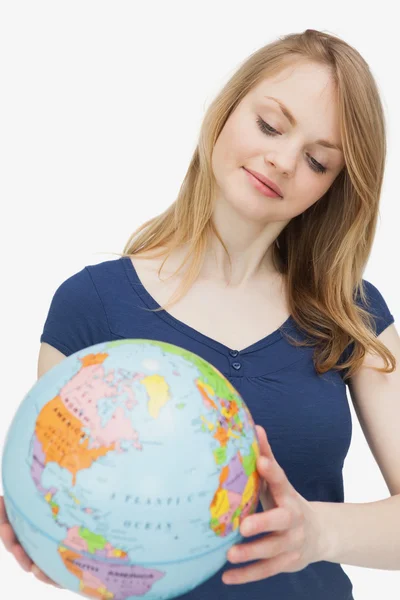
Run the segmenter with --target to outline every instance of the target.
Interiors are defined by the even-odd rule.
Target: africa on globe
[[[21,544],[34,562],[52,579],[64,588],[83,595],[104,600],[132,600],[138,597],[153,600],[173,598],[192,590],[215,574],[227,562],[226,553],[231,546],[241,541],[239,525],[246,516],[255,512],[259,501],[260,481],[256,466],[259,449],[254,422],[246,404],[232,384],[211,364],[195,354],[178,346],[156,340],[128,339],[97,344],[72,354],[47,372],[36,382],[21,403],[9,428],[2,456],[2,480],[7,514]]]

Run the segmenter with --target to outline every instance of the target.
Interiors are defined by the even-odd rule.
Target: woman
[[[256,421],[263,454],[271,459],[270,468],[257,464],[265,483],[253,530],[247,540],[227,555],[231,564],[183,598],[187,600],[261,598],[351,600],[352,584],[340,565],[342,539],[333,529],[328,509],[344,502],[342,468],[351,441],[351,420],[345,384],[353,381],[352,398],[363,405],[357,391],[368,375],[359,375],[368,358],[380,378],[394,372],[399,345],[395,356],[393,316],[378,289],[361,278],[371,251],[377,222],[386,151],[384,115],[376,85],[364,59],[342,40],[312,29],[299,34],[289,35],[255,52],[237,71],[208,109],[194,155],[176,201],[162,214],[142,225],[131,237],[119,259],[88,266],[62,283],[55,293],[42,334],[38,377],[59,361],[82,348],[111,339],[142,338],[163,340],[187,348],[214,364],[238,389]],[[44,581],[50,581],[32,563],[16,540],[3,508],[2,540],[22,565]],[[368,565],[375,560],[372,540],[369,548],[358,546],[346,556],[349,564]],[[381,465],[392,494],[400,492],[391,476],[397,470],[388,460]],[[228,586],[227,571],[234,570],[237,576]],[[377,338],[385,330],[388,347]],[[159,278],[165,263],[167,277]],[[394,414],[387,413],[386,428]]]

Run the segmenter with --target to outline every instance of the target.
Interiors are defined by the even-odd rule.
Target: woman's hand
[[[0,496],[0,538],[6,548],[15,558],[19,564],[25,571],[33,573],[37,579],[45,583],[51,584],[57,587],[61,587],[45,575],[32,561],[19,543],[13,530],[8,520],[5,508],[3,496]]]
[[[272,533],[254,541],[233,546],[227,553],[228,561],[236,563],[258,560],[251,565],[225,571],[222,579],[224,583],[237,584],[260,580],[282,572],[295,572],[303,569],[311,563],[321,560],[322,528],[313,505],[300,495],[291,484],[273,455],[264,429],[260,426],[256,426],[260,449],[260,455],[257,460],[257,469],[261,477],[261,493],[260,498],[264,511],[247,516],[241,523],[240,532],[245,537],[268,532]]]

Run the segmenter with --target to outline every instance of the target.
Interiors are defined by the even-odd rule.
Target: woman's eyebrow
[[[263,96],[276,102],[279,106],[284,116],[288,119],[292,126],[296,126],[298,124],[296,119],[286,106],[284,105],[282,101],[276,98],[269,96]],[[343,147],[339,144],[335,144],[327,140],[320,139],[316,141],[316,145],[320,145],[330,149],[334,149],[343,152]]]

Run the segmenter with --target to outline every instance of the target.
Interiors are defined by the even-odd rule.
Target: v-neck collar
[[[224,354],[233,352],[237,352],[241,354],[254,352],[279,340],[282,336],[282,329],[291,329],[295,327],[295,323],[291,314],[279,328],[257,341],[242,349],[233,349],[197,330],[186,323],[178,319],[164,309],[153,314],[167,322],[172,326],[190,337],[194,338]],[[124,266],[127,275],[135,292],[146,306],[151,309],[156,309],[161,306],[147,290],[140,279],[134,265],[129,257],[121,257],[120,260]]]

